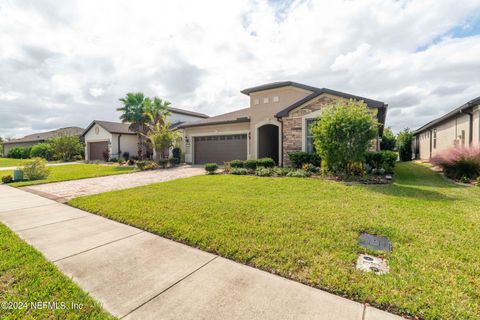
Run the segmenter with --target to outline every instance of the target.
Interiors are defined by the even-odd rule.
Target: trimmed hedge
[[[52,147],[51,144],[47,143],[41,143],[31,147],[30,156],[32,158],[39,157],[48,160],[52,160],[53,158],[54,152]]]
[[[257,160],[256,159],[257,167],[273,168],[275,166],[275,162],[272,158],[264,157],[266,158],[261,158]]]
[[[321,166],[321,159],[319,155],[313,153],[309,153],[301,151],[295,151],[297,152],[292,152],[288,153],[289,158],[294,168],[301,168],[305,164],[311,164],[317,167]]]
[[[378,169],[384,169],[388,173],[392,173],[396,163],[398,157],[396,152],[392,151],[380,151],[378,152],[367,152],[365,156],[365,163],[373,168]]]
[[[232,160],[230,163],[231,168],[243,168],[244,166],[244,161],[242,160]]]
[[[255,170],[257,166],[257,160],[247,160],[245,161],[244,162],[244,168],[251,170]]]
[[[215,163],[208,163],[206,164],[205,165],[205,170],[206,170],[208,174],[213,174],[218,169],[218,165]]]
[[[11,149],[10,149],[7,155],[8,158],[19,159],[26,159],[30,158],[31,147],[15,147]]]

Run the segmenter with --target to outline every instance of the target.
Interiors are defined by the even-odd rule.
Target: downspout
[[[117,148],[118,152],[118,157],[120,160],[121,154],[121,148],[120,150],[121,142],[120,143],[122,134],[119,134],[118,137],[118,147],[117,145],[118,149]]]
[[[281,138],[280,152],[279,159],[280,157],[279,166],[283,167],[283,141],[284,143],[283,134],[283,123],[282,118],[278,117],[276,117],[278,122],[280,122],[280,134]]]
[[[465,112],[464,110],[460,110],[461,115],[462,114],[465,114],[469,116],[469,146],[472,146],[473,140],[473,113],[471,112]]]

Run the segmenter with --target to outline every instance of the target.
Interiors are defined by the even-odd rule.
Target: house
[[[240,91],[249,97],[250,103],[249,107],[194,122],[182,124],[177,128],[184,129],[183,147],[186,162],[197,164],[201,164],[209,162],[221,163],[235,159],[255,159],[265,157],[269,157],[275,160],[278,165],[290,165],[288,153],[295,151],[313,152],[313,143],[311,131],[311,125],[320,114],[323,107],[334,102],[339,99],[348,99],[363,100],[372,111],[382,125],[379,130],[376,148],[379,149],[379,139],[382,135],[386,115],[387,105],[382,102],[332,90],[324,88],[317,88],[289,81],[261,85]]]
[[[477,97],[441,117],[435,119],[414,131],[413,147],[415,159],[428,160],[443,151],[455,147],[459,147],[480,146],[480,97]]]
[[[17,147],[30,147],[34,145],[47,142],[49,139],[60,136],[67,135],[75,135],[80,137],[84,130],[79,127],[66,127],[50,131],[38,133],[31,134],[18,139],[14,139],[7,141],[3,142],[3,155],[7,156],[10,149]]]
[[[120,158],[126,151],[132,156],[137,155],[138,149],[138,134],[130,129],[130,124],[124,123],[106,121],[94,120],[85,130],[82,135],[85,141],[85,160],[104,160],[104,153],[108,152],[108,158]],[[171,128],[173,129],[186,122],[194,122],[199,120],[208,118],[208,115],[178,108],[169,107],[170,115],[166,117],[172,124]]]

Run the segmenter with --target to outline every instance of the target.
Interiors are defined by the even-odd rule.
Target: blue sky
[[[190,1],[182,0],[166,2],[118,0],[74,0],[70,1],[38,0],[0,0],[0,136],[16,137],[35,132],[73,125],[85,127],[94,119],[118,121],[118,99],[131,91],[141,91],[150,96],[157,95],[172,102],[173,106],[215,115],[248,106],[248,98],[239,92],[244,88],[276,81],[291,80],[319,87],[325,87],[383,101],[389,104],[387,124],[397,131],[406,127],[415,128],[480,95],[480,2],[476,0],[424,0],[420,1],[398,0],[331,1],[321,0],[258,1],[254,0],[219,1]]]

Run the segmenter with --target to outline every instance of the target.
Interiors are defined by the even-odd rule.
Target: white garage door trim
[[[195,164],[194,153],[194,138],[197,137],[212,136],[229,135],[246,134],[247,136],[247,159],[250,159],[250,137],[249,133],[251,133],[247,130],[243,130],[245,131],[231,131],[217,132],[201,133],[191,134],[188,136],[189,138],[191,149],[191,162]]]

